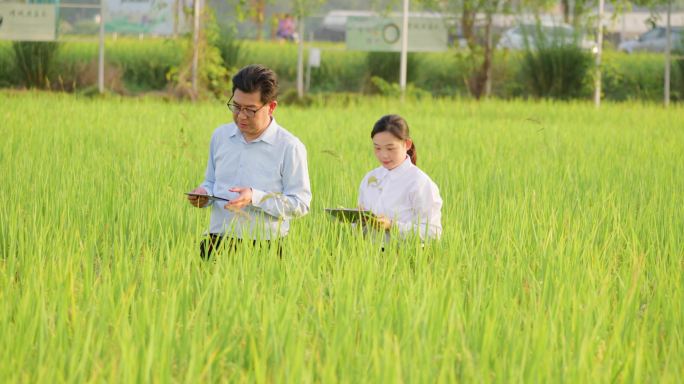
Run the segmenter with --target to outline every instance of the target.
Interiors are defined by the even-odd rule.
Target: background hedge
[[[167,74],[171,68],[180,64],[187,46],[186,40],[156,39],[137,40],[120,38],[106,42],[107,88],[123,93],[135,93],[164,90],[167,84]],[[661,54],[628,54],[606,51],[603,60],[603,90],[605,99],[617,101],[630,100],[661,101],[663,92],[664,60]],[[342,44],[315,44],[322,49],[321,67],[312,69],[310,92],[315,93],[340,92],[378,92],[376,88],[369,86],[371,76],[388,77],[383,73],[377,73],[383,59],[393,63],[397,59],[390,54],[368,56],[367,52],[347,51]],[[471,67],[466,52],[449,51],[411,55],[411,73],[408,80],[417,88],[425,90],[436,96],[468,96],[465,80]],[[77,91],[96,85],[98,45],[96,41],[72,41],[61,43],[49,80],[49,87],[54,90]],[[262,63],[274,69],[279,75],[284,93],[295,87],[297,55],[297,46],[293,44],[265,42],[244,41],[239,44],[226,45],[235,51],[229,53],[235,64],[231,69],[250,63]],[[523,52],[496,52],[494,63],[492,90],[493,96],[503,98],[534,97],[534,92],[521,79],[524,69]],[[16,65],[11,42],[0,41],[0,87],[24,87]],[[684,64],[673,61],[672,95],[674,100],[684,100]],[[586,88],[581,97],[590,98],[591,90]],[[591,79],[586,79],[585,86],[592,84]]]

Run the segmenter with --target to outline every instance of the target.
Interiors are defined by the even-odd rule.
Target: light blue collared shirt
[[[309,209],[311,198],[310,183],[308,173],[306,148],[299,139],[280,126],[272,119],[270,124],[260,137],[248,143],[234,122],[217,128],[212,135],[205,179],[201,185],[211,194],[230,199],[235,199],[239,195],[228,190],[234,187],[252,187],[252,205],[236,212],[224,208],[225,202],[216,201],[207,205],[212,207],[209,233],[224,234],[233,237],[260,240],[266,240],[287,235],[289,228],[289,219],[305,215]]]

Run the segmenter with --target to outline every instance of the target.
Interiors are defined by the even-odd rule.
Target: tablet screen
[[[365,220],[374,216],[372,212],[355,208],[326,208],[325,211],[337,219],[342,221],[354,223],[361,222],[365,221]]]
[[[209,194],[203,194],[188,192],[184,193],[189,196],[204,197],[211,201],[224,201],[228,203],[229,199]]]

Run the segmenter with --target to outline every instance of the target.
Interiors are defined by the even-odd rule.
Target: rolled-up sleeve
[[[266,213],[277,218],[288,219],[299,217],[308,213],[312,196],[308,171],[307,155],[305,147],[301,142],[297,141],[286,150],[284,155],[282,167],[282,176],[283,192],[263,191],[258,189],[252,188],[252,205],[260,209]]]

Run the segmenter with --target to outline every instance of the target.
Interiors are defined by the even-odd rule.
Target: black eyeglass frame
[[[239,106],[235,104],[231,104],[231,102],[233,98],[233,96],[232,95],[226,104],[226,105],[231,112],[237,116],[238,115],[242,112],[244,111],[245,112],[245,116],[249,118],[254,118],[254,117],[258,111],[270,104],[268,103],[267,103],[256,109],[252,109],[244,107]],[[236,112],[234,108],[238,108]]]

